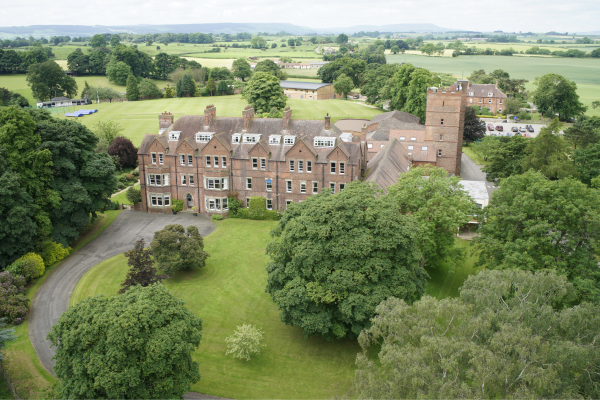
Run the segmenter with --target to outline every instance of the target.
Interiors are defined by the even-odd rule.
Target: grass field
[[[190,309],[204,320],[203,341],[193,358],[200,363],[201,381],[193,386],[191,390],[232,398],[331,398],[345,393],[353,376],[355,358],[359,348],[355,341],[337,341],[331,342],[315,337],[305,340],[299,328],[284,325],[279,319],[279,312],[268,294],[264,293],[266,282],[265,267],[268,259],[263,250],[270,239],[269,231],[275,226],[275,222],[265,222],[229,219],[217,223],[217,230],[205,238],[205,250],[211,255],[204,270],[178,274],[174,278],[165,281],[166,286],[178,297],[182,298]],[[71,306],[84,298],[98,294],[114,296],[119,289],[127,270],[126,257],[119,255],[97,265],[80,280],[71,299]],[[232,333],[236,326],[244,322],[255,324],[265,331],[266,350],[260,357],[249,362],[236,361],[225,356],[224,338]],[[464,266],[451,272],[446,264],[438,271],[428,271],[432,277],[427,293],[440,298],[458,295],[458,289],[467,276],[475,271],[473,267],[474,258],[469,256]],[[469,242],[457,239],[457,246],[467,247]]]
[[[0,378],[0,399],[14,399],[14,397],[6,381],[1,377]]]
[[[15,328],[16,340],[9,343],[3,352],[4,356],[4,365],[7,373],[21,398],[48,398],[45,392],[56,380],[41,364],[28,336],[28,321]],[[78,250],[107,228],[121,212],[117,210],[104,212],[93,224],[89,224],[82,232],[80,238],[72,246],[74,251]],[[61,263],[57,263],[46,270],[43,276],[27,289],[27,295],[30,300],[34,297],[35,293],[53,269]]]
[[[127,199],[126,194],[127,189],[123,192],[118,194],[111,197],[112,202],[113,201],[116,201],[122,204],[132,205],[132,203]],[[139,188],[140,184],[138,183],[137,182],[134,186],[134,187]]]

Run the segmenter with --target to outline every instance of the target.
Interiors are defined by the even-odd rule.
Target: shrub
[[[122,182],[118,182],[117,184],[117,188],[120,190],[122,190],[126,188],[127,186],[126,184]]]
[[[214,222],[215,221],[219,221],[223,219],[223,216],[218,214],[216,214],[211,216],[211,220]]]
[[[127,167],[135,167],[137,164],[137,149],[130,140],[124,137],[116,137],[109,147],[108,150],[108,154],[115,157],[118,157],[119,166],[122,168]]]
[[[278,211],[274,210],[267,210],[266,213],[266,219],[271,220],[277,221],[280,220],[281,216],[281,215]]]
[[[137,180],[136,176],[132,174],[126,174],[126,177],[127,181],[134,182],[138,181]]]
[[[6,269],[15,275],[20,275],[24,277],[28,283],[43,275],[45,268],[44,261],[41,256],[35,253],[31,252],[24,255],[18,259]]]
[[[522,111],[517,114],[517,118],[520,120],[531,120],[531,114],[525,111]]]
[[[229,213],[230,217],[236,217],[238,210],[242,208],[243,204],[237,197],[233,196],[228,196],[228,203]]]
[[[107,210],[118,210],[120,206],[120,205],[118,201],[109,201],[106,207]]]
[[[25,295],[25,277],[18,275],[11,274],[9,271],[0,272],[0,318],[6,318],[6,322],[16,325],[22,323],[26,318],[29,312],[29,300]]]
[[[50,266],[57,262],[62,260],[67,257],[70,253],[72,249],[69,247],[65,247],[61,244],[55,242],[51,240],[45,240],[38,248],[38,253],[43,260],[46,267]]]
[[[139,167],[137,167],[130,173],[136,177],[139,177]]]
[[[263,336],[263,332],[257,328],[249,324],[241,324],[234,332],[232,336],[230,336],[225,339],[228,349],[226,355],[231,354],[235,358],[244,359],[248,362],[252,356],[256,356],[260,355],[261,349],[266,347],[261,341]]]
[[[127,181],[127,179],[126,175],[121,175],[117,177],[117,182],[124,183],[128,182]]]
[[[182,210],[183,210],[183,204],[184,204],[183,200],[179,199],[171,201],[173,202],[171,207],[173,211],[178,212]]]
[[[255,220],[266,220],[266,198],[258,196],[253,196],[255,197],[251,197],[249,207],[248,206],[249,214],[249,218]]]
[[[141,192],[141,190],[137,188],[133,187],[129,187],[129,188],[126,193],[126,197],[128,201],[129,201],[133,204],[138,203],[142,201]]]
[[[250,219],[249,213],[249,209],[247,208],[241,208],[237,210],[236,218],[245,219]]]

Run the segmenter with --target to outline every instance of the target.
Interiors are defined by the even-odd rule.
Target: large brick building
[[[292,110],[287,107],[279,119],[254,118],[254,109],[248,105],[242,112],[242,117],[218,117],[215,106],[207,106],[203,116],[183,116],[175,121],[173,114],[165,113],[159,116],[159,134],[145,136],[138,152],[143,211],[151,212],[169,212],[173,199],[184,200],[184,209],[195,209],[204,213],[226,213],[228,209],[228,196],[232,195],[246,203],[253,196],[266,197],[268,209],[283,211],[288,203],[301,201],[326,189],[337,193],[353,180],[370,180],[384,189],[396,180],[399,174],[407,171],[412,165],[425,164],[436,165],[460,176],[460,159],[462,151],[462,134],[464,126],[465,87],[458,84],[447,89],[430,88],[427,93],[427,123],[419,126],[417,117],[395,111],[379,115],[361,128],[360,134],[345,132],[330,123],[330,117],[326,115],[323,120],[292,120]],[[373,152],[369,144],[377,143],[378,150]]]
[[[505,103],[507,99],[507,95],[502,92],[498,87],[497,81],[496,84],[473,84],[469,83],[466,90],[468,99],[467,106],[471,107],[474,106],[478,106],[480,111],[484,108],[488,108],[491,113],[502,113],[502,110],[505,109]]]

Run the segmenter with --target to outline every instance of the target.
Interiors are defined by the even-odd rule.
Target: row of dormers
[[[232,136],[232,144],[247,143],[257,143],[262,139],[262,134],[245,133],[243,134],[237,133]],[[291,146],[295,144],[296,140],[296,136],[292,135],[270,135],[268,143],[271,145],[278,145],[282,143],[282,136],[284,146]],[[336,137],[314,137],[313,142],[313,146],[316,148],[333,148],[335,145]],[[198,132],[195,136],[196,143],[207,143],[212,139],[215,134],[214,132]],[[181,131],[170,131],[168,141],[178,141],[181,133]]]

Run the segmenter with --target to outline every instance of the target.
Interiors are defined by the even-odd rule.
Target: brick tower
[[[427,90],[427,102],[425,135],[426,141],[431,141],[436,143],[436,166],[444,168],[450,173],[460,176],[461,168],[461,159],[463,139],[465,109],[466,105],[466,98],[465,91],[468,86],[464,82],[460,81],[446,89],[432,87]]]

